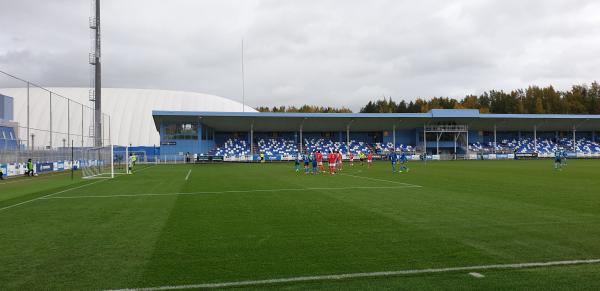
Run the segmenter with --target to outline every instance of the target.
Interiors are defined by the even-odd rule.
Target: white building
[[[110,121],[104,118],[103,132],[104,140],[110,139],[112,144],[119,145],[150,146],[159,144],[159,134],[156,129],[152,115],[152,110],[175,111],[200,111],[257,112],[252,108],[232,100],[212,95],[192,92],[140,89],[102,88],[102,111],[110,117]],[[72,101],[53,95],[50,103],[50,93],[42,89],[31,87],[29,91],[29,119],[30,135],[34,133],[34,146],[48,146],[59,147],[69,140],[73,140],[76,146],[83,142],[82,133],[87,141],[93,135],[92,124],[93,113],[90,109],[89,88],[46,88],[49,90],[68,98]],[[14,121],[18,122],[20,127],[19,137],[25,144],[27,139],[27,88],[0,88],[0,93],[14,98]],[[52,107],[52,115],[49,114]],[[108,126],[110,122],[110,131]]]

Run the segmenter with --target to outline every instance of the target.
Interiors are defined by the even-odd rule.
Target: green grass
[[[26,203],[0,211],[0,290],[33,289],[68,290],[125,288],[210,283],[364,272],[371,272],[600,258],[600,161],[571,160],[563,172],[555,172],[551,161],[482,161],[411,163],[411,172],[392,175],[388,163],[376,163],[372,169],[346,164],[345,175],[307,176],[295,173],[291,164],[263,164],[165,165],[142,168],[135,174],[106,180],[71,180],[69,174],[0,182],[0,209],[21,203]],[[414,289],[600,289],[600,264],[510,270],[483,270],[484,278],[474,278],[462,272],[281,284],[251,288],[281,290]],[[196,193],[180,195],[137,195],[149,194]],[[400,182],[423,187],[410,187]],[[246,191],[288,189],[277,191]],[[304,188],[322,188],[297,191]]]

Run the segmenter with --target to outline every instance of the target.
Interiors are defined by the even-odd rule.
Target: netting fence
[[[95,110],[89,96],[72,96],[81,89],[75,91],[50,89],[0,70],[0,101],[2,101],[2,113],[0,117],[0,165],[25,163],[29,159],[41,163],[60,163],[64,161],[83,160],[87,149],[100,146],[108,146],[112,145],[110,118],[107,114],[99,113],[101,117],[101,123],[97,128],[94,123]],[[98,130],[99,136],[95,134]]]

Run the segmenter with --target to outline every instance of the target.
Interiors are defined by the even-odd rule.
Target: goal
[[[81,157],[78,162],[84,179],[105,178],[114,178],[115,174],[119,174],[115,170],[114,165],[115,157],[112,145],[105,147],[101,147],[83,148],[81,151]]]

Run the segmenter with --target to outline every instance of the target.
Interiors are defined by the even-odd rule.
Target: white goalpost
[[[115,152],[114,146],[106,146],[104,147],[99,147],[85,148],[81,150],[81,156],[78,162],[84,179],[113,178],[117,175],[130,174],[130,168],[131,158],[128,147],[125,147],[125,151]]]

